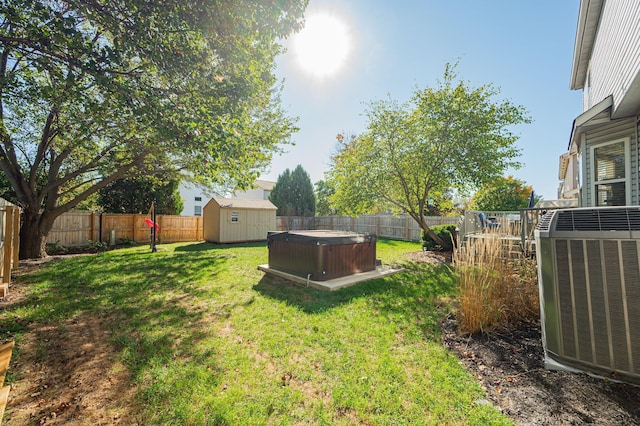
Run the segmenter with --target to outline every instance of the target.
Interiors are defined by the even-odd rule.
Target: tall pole
[[[156,218],[155,205],[155,201],[156,200],[152,201],[151,210],[151,219],[152,223],[151,230],[151,249],[152,253],[157,251],[156,244]]]

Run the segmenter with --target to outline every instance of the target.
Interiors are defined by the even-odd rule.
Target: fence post
[[[90,217],[90,235],[89,239],[92,240],[99,241],[99,237],[98,239],[94,238],[96,237],[95,232],[95,222],[94,224],[95,218],[95,213],[93,212],[91,212]]]
[[[14,207],[7,205],[5,208],[5,222],[3,260],[3,274],[2,283],[8,285],[10,281],[13,249],[13,242],[14,238],[13,233],[13,223],[14,215],[13,213]]]
[[[19,256],[20,236],[19,238],[20,232],[20,214],[21,212],[19,208],[14,208],[13,232],[13,258],[14,264],[13,266],[17,267],[19,262]]]
[[[105,218],[104,220],[105,213],[101,213],[100,216],[100,222],[99,231],[99,236],[98,240],[101,242],[103,242],[104,224]]]
[[[409,217],[407,217],[405,221],[406,235],[406,239],[407,241],[411,241],[410,234],[410,222],[411,218]]]

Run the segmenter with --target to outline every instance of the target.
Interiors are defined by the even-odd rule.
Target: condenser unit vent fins
[[[613,209],[585,209],[563,210],[550,213],[552,217],[556,212],[557,216],[555,230],[560,231],[629,231],[640,230],[640,209],[636,208],[617,208]],[[546,220],[551,221],[551,217]]]

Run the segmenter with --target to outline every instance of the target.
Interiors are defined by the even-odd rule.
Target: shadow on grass
[[[332,292],[308,288],[278,277],[266,275],[253,288],[264,296],[284,301],[289,305],[299,307],[304,313],[319,314],[358,298],[367,298],[376,308],[382,314],[392,317],[414,318],[421,323],[426,333],[430,335],[439,329],[440,315],[435,312],[439,307],[438,299],[451,297],[455,290],[455,279],[453,271],[449,266],[441,264],[415,263],[407,263],[406,271],[388,277],[375,279]]]
[[[223,244],[205,242],[202,242],[184,245],[179,246],[174,249],[175,252],[194,252],[216,250],[222,250],[243,247],[267,247],[266,241],[262,241],[258,242],[239,243]]]
[[[12,311],[24,312],[14,318],[0,334],[4,338],[24,331],[29,323],[53,323],[67,319],[84,312],[90,312],[109,319],[119,345],[133,343],[129,339],[116,337],[121,332],[128,334],[136,330],[144,330],[159,323],[166,332],[158,334],[146,342],[139,338],[136,343],[139,363],[145,364],[153,358],[169,357],[169,352],[162,348],[171,348],[171,341],[203,338],[198,335],[196,327],[187,327],[203,318],[203,310],[192,309],[200,300],[213,298],[219,289],[208,287],[200,287],[198,283],[225,272],[229,258],[223,254],[198,250],[188,254],[137,252],[112,252],[94,257],[75,257],[46,266],[19,279],[30,288],[30,296],[23,301],[12,306]],[[130,365],[135,373],[141,366]]]

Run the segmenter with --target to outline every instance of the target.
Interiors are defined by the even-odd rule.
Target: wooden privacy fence
[[[421,229],[415,221],[409,216],[377,215],[363,215],[358,217],[334,216],[298,217],[280,216],[276,217],[276,227],[278,231],[310,229],[344,231],[375,234],[379,237],[411,241],[421,241]],[[431,216],[425,218],[427,225],[432,226],[458,223],[460,217],[447,217]]]
[[[0,298],[6,297],[10,282],[12,269],[18,266],[20,214],[20,209],[7,201],[0,198],[0,273],[1,277],[0,284]]]
[[[150,227],[144,222],[150,215],[140,214],[124,214],[98,213],[87,211],[71,211],[57,217],[47,238],[47,243],[69,247],[88,245],[90,241],[101,241],[112,245],[117,244],[123,239],[128,239],[140,243],[150,243]],[[203,226],[202,217],[184,216],[156,215],[156,220],[159,227],[156,238],[158,243],[186,242],[203,240]]]
[[[129,239],[139,243],[150,243],[150,230],[145,221],[150,216],[142,214],[128,214],[96,213],[88,211],[70,211],[57,218],[47,238],[47,243],[69,247],[88,245],[90,241],[99,241],[111,244],[117,244],[123,239]],[[276,217],[275,231],[311,229],[343,231],[374,234],[379,237],[412,241],[421,241],[421,230],[415,221],[408,216],[376,215],[363,215],[358,217],[336,216],[296,217],[282,216]],[[157,220],[159,227],[157,238],[158,243],[198,241],[203,240],[203,218],[194,216],[180,216],[158,215]],[[441,217],[433,216],[424,218],[429,226],[458,223],[459,217]]]

